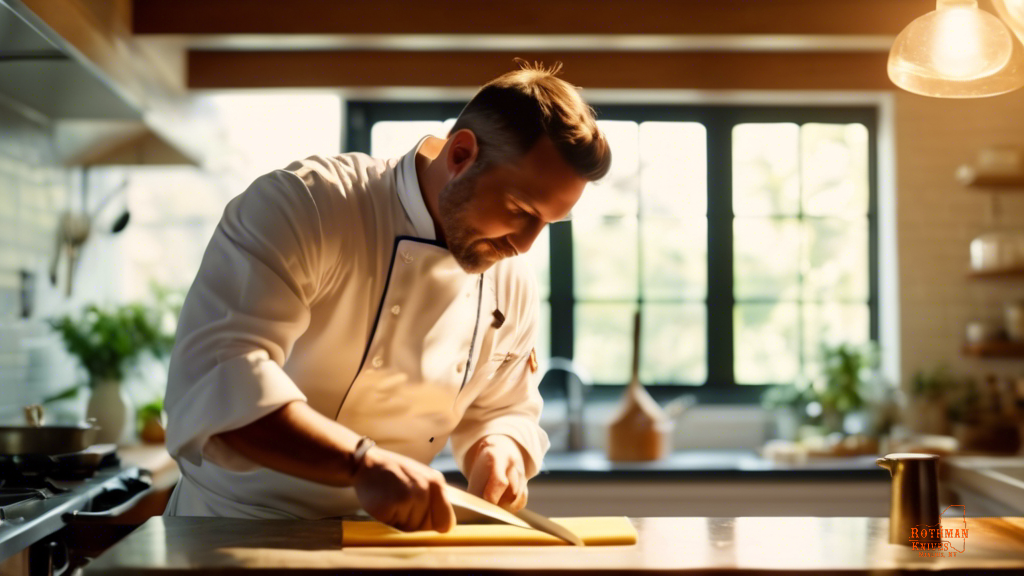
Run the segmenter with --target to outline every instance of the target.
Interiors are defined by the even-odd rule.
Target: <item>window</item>
[[[641,379],[657,399],[693,392],[704,402],[753,402],[766,384],[785,383],[818,370],[817,357],[821,343],[861,343],[877,338],[877,290],[875,194],[875,111],[870,108],[639,106],[597,106],[599,124],[613,147],[613,168],[601,182],[589,185],[568,222],[550,224],[527,255],[538,273],[543,337],[538,344],[538,355],[571,357],[586,368],[604,395],[617,396],[630,375],[633,313],[642,310]],[[444,137],[462,107],[461,103],[428,104],[349,102],[347,148],[386,157],[404,154],[426,133]]]

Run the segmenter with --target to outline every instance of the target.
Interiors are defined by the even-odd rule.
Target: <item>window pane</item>
[[[766,219],[760,218],[735,218],[734,223],[734,293],[737,300],[750,299],[796,300],[799,296],[799,286],[801,229],[800,220],[795,218]]]
[[[550,339],[551,330],[550,328],[551,310],[550,303],[545,301],[540,301],[540,307],[537,338],[535,343],[538,362],[539,365],[538,372],[541,376],[546,372],[551,354]]]
[[[739,124],[733,128],[733,207],[735,215],[797,215],[800,207],[800,187],[798,167],[800,130],[796,124],[782,123],[773,124]]]
[[[642,284],[644,299],[677,300],[681,299],[702,300],[707,296],[707,221],[705,217],[684,219],[665,217],[644,217],[642,224],[641,238],[643,274]]]
[[[624,121],[598,121],[598,125],[608,140],[612,153],[612,163],[606,176],[596,183],[588,183],[580,199],[572,211],[574,218],[578,216],[636,216],[638,207],[638,168],[639,164],[638,141],[638,128],[636,122]]]
[[[640,145],[641,211],[645,215],[673,216],[686,218],[707,214],[707,171],[706,130],[702,124],[687,122],[643,122],[639,128]]]
[[[735,337],[734,341],[735,375],[738,384],[786,383],[794,380],[800,368],[798,320],[798,304],[792,303],[772,304],[740,304],[735,307],[734,316]]]
[[[863,124],[806,124],[801,127],[801,143],[802,161],[801,165],[803,210],[806,215],[833,216],[847,218],[867,215],[869,201],[868,170],[868,130]]]
[[[804,220],[804,238],[803,269],[804,273],[803,298],[810,300],[867,300],[869,292],[869,257],[868,222],[866,218],[856,221],[826,218]]]
[[[538,289],[538,299],[542,301],[547,300],[550,295],[550,277],[549,270],[550,266],[549,262],[550,258],[550,237],[549,226],[545,226],[534,242],[530,249],[522,257],[528,259],[535,273]]]
[[[866,344],[870,339],[870,312],[867,304],[846,305],[838,304],[814,305],[806,303],[803,307],[804,373],[809,376],[819,374],[821,345],[826,344],[833,346],[844,343],[851,344]]]
[[[638,294],[637,239],[637,223],[634,217],[618,218],[579,217],[572,220],[574,280],[574,294],[579,299],[636,299]]]
[[[197,220],[146,226],[135,224],[126,228],[123,233],[122,247],[126,265],[120,279],[124,286],[121,290],[127,298],[145,299],[151,296],[151,281],[175,288],[188,287],[188,280],[183,286],[182,279],[193,279],[205,250],[205,239],[210,238],[217,224],[216,220]]]
[[[575,307],[574,348],[574,358],[589,372],[595,383],[614,384],[626,384],[631,377],[633,324],[636,308],[636,304],[611,304],[583,303]]]
[[[645,384],[670,383],[703,384],[706,379],[706,319],[705,306],[701,304],[644,304],[643,309],[640,378]]]
[[[446,138],[447,129],[444,123],[437,121],[380,121],[373,125],[371,131],[371,148],[370,155],[376,158],[390,158],[402,156],[409,152],[421,138],[429,134],[441,138]]]

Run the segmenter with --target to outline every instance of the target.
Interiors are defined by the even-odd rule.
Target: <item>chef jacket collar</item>
[[[423,137],[400,161],[397,166],[397,193],[418,237],[430,240],[436,240],[435,228],[434,223],[427,209],[418,180],[416,170],[416,154],[424,141],[431,136]]]

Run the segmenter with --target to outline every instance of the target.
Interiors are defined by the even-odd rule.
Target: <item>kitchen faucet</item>
[[[568,451],[580,451],[584,449],[585,442],[584,433],[584,399],[592,384],[590,377],[586,370],[571,360],[561,357],[553,357],[548,361],[549,366],[544,375],[542,382],[548,380],[549,376],[555,373],[552,379],[557,387],[564,385],[566,400],[566,420],[568,424]]]

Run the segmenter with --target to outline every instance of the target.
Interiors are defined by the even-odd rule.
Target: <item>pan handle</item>
[[[38,404],[31,404],[23,407],[24,414],[27,425],[33,427],[40,427],[44,421],[44,411],[42,406]]]
[[[148,471],[141,471],[138,478],[125,478],[126,489],[106,489],[94,498],[94,501],[114,491],[128,491],[136,489],[129,499],[108,509],[99,511],[88,511],[78,510],[66,513],[61,518],[67,523],[78,523],[96,520],[105,520],[119,516],[129,511],[142,499],[154,490],[152,481]]]

